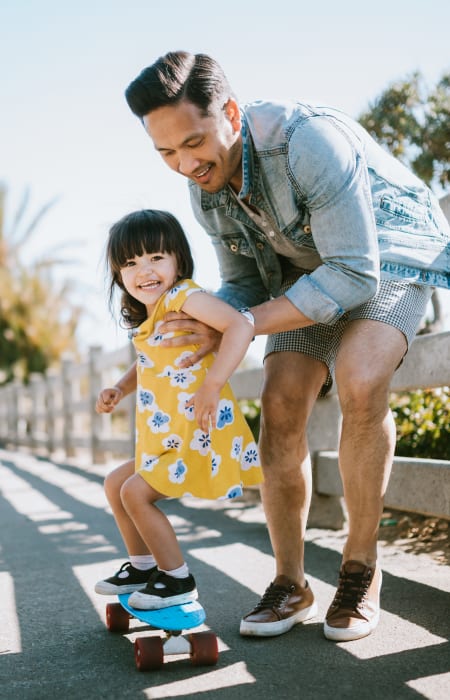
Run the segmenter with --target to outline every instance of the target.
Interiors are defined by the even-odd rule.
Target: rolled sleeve
[[[330,323],[347,311],[363,303],[375,295],[379,281],[379,254],[376,228],[370,191],[368,172],[364,157],[350,138],[327,117],[317,117],[308,120],[292,134],[289,150],[289,162],[293,179],[299,195],[306,203],[310,214],[311,230],[322,264],[309,274],[299,279],[285,295],[303,313],[316,322]]]

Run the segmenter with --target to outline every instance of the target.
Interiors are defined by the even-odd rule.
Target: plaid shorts
[[[345,328],[349,322],[358,319],[368,319],[383,322],[396,328],[404,334],[409,347],[415,336],[433,291],[432,287],[399,281],[382,280],[376,295],[367,302],[346,313],[332,324],[317,324],[307,327],[270,335],[267,340],[265,351],[265,357],[274,352],[300,352],[325,363],[328,368],[328,377],[318,396],[324,396],[332,386],[336,356]],[[281,292],[285,292],[296,281],[291,278],[282,283]]]

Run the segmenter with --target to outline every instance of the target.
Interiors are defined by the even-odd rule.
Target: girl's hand
[[[106,388],[101,391],[97,399],[95,409],[97,413],[111,413],[122,398],[123,396],[123,392],[119,387],[115,386],[114,387]]]
[[[201,347],[179,365],[184,368],[196,363],[208,354],[217,350],[220,344],[222,335],[218,331],[203,323],[192,318],[183,312],[168,312],[164,318],[164,322],[158,329],[162,334],[166,334],[180,332],[187,334],[165,339],[162,343],[162,347],[181,347],[185,345],[195,344]]]
[[[216,427],[216,419],[217,411],[220,395],[220,390],[208,387],[205,382],[191,398],[185,406],[188,408],[193,406],[195,418],[203,432],[207,433]]]

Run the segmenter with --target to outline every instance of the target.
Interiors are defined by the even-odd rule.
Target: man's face
[[[170,168],[190,179],[207,192],[216,193],[230,183],[237,193],[241,189],[242,175],[241,158],[242,150],[240,113],[236,102],[230,99],[222,110],[209,116],[203,116],[199,108],[190,102],[185,100],[175,105],[160,107],[144,116],[143,123],[156,149]]]

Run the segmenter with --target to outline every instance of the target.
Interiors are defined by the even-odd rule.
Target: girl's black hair
[[[127,292],[122,282],[121,271],[127,260],[148,253],[164,252],[175,255],[178,273],[177,279],[192,278],[194,266],[189,244],[183,229],[177,219],[171,214],[165,211],[157,210],[140,210],[126,215],[111,227],[106,249],[106,260],[107,268],[110,274],[109,295],[108,294],[110,309],[112,306],[114,293],[116,286],[120,288],[122,292],[120,313],[126,327],[133,328],[138,326],[148,317],[145,305],[138,301]]]

